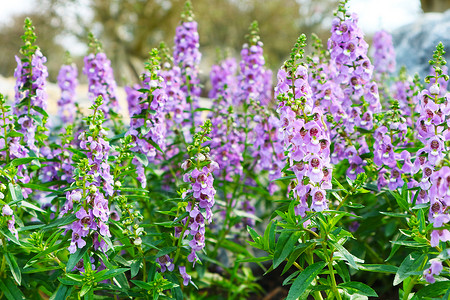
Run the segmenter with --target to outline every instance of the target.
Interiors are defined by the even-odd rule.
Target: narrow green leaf
[[[254,229],[247,225],[247,230],[252,238],[254,242],[255,242],[259,243],[260,241],[260,237],[256,232]]]
[[[38,106],[31,106],[31,110],[32,109],[38,112],[43,115],[43,116],[48,118],[49,117],[46,111],[42,108]]]
[[[237,262],[262,262],[272,260],[272,257],[270,256],[264,256],[262,257],[254,257],[243,259],[237,260]]]
[[[293,233],[292,231],[282,231],[282,232],[279,237],[276,244],[275,249],[273,260],[273,267],[274,269],[286,258],[289,253],[290,252],[286,253],[285,249],[284,251],[286,245]],[[282,256],[282,252],[285,256],[283,258]],[[293,249],[289,249],[287,250],[291,250]]]
[[[21,206],[29,208],[33,210],[38,211],[42,213],[44,213],[46,212],[42,209],[26,201],[21,201],[20,204]]]
[[[5,278],[1,279],[0,277],[0,290],[8,300],[22,300],[26,299],[24,295],[23,294],[14,283],[10,278]]]
[[[12,273],[14,278],[18,285],[21,285],[21,272],[19,267],[14,256],[9,252],[7,253],[5,253],[5,257],[6,261],[10,268],[11,273]]]
[[[409,205],[407,201],[402,197],[397,192],[389,190],[389,192],[395,199],[397,203],[403,210],[408,211],[409,209]]]
[[[90,284],[84,284],[81,289],[79,293],[79,296],[82,297],[92,289],[94,287]]]
[[[25,157],[23,158],[16,158],[12,160],[9,164],[14,165],[12,166],[17,166],[29,163],[40,158],[35,157]]]
[[[6,237],[13,242],[18,245],[21,246],[21,244],[19,240],[12,234],[11,233],[9,230],[5,231],[4,231],[0,229],[0,234],[1,234]]]
[[[418,291],[416,295],[420,298],[421,297],[438,297],[444,294],[450,290],[450,281],[439,281],[441,282],[436,282],[432,284],[426,286]],[[442,298],[445,299],[449,299],[447,298]]]
[[[133,278],[138,274],[142,260],[140,257],[139,259],[138,259],[134,261],[133,262],[130,267],[131,267],[131,278]]]
[[[116,269],[108,270],[108,271],[100,276],[96,277],[97,282],[100,282],[109,279],[125,272],[129,270],[129,268],[118,268]]]
[[[136,158],[139,162],[142,162],[140,163],[146,167],[147,165],[148,167],[148,157],[144,154],[139,152],[135,152],[134,154]]]
[[[416,271],[420,266],[423,262],[426,257],[426,254],[421,254],[417,252],[413,252],[406,257],[401,264],[396,273],[393,284],[395,286],[397,285],[410,276],[410,273]]]
[[[365,295],[363,296],[374,297],[378,297],[377,293],[374,290],[368,286],[360,282],[345,282],[347,283],[342,283],[338,285],[338,289],[339,288],[346,290],[350,295],[354,294]]]
[[[347,261],[351,267],[357,270],[359,269],[358,265],[356,263],[355,258],[358,259],[353,255],[346,249],[341,245],[338,243],[331,240],[330,239],[330,243],[336,248],[338,252],[342,254],[343,256]]]
[[[86,244],[83,248],[77,250],[75,253],[71,254],[66,265],[66,272],[72,272],[72,271],[75,266],[80,260],[87,251],[91,246],[92,245],[92,241],[91,239],[87,239]]]
[[[176,250],[178,248],[174,246],[171,247],[166,247],[162,249],[157,253],[155,257],[157,258],[170,253]]]
[[[58,287],[58,288],[55,293],[51,296],[49,300],[68,299],[72,291],[73,287],[74,286],[69,286],[62,284],[61,283]]]
[[[294,281],[290,289],[286,300],[295,300],[303,294],[307,289],[316,277],[322,270],[326,264],[326,262],[322,261],[313,264],[309,266],[302,272],[299,275]]]
[[[398,266],[379,264],[362,264],[364,265],[360,265],[360,269],[365,271],[381,273],[386,273],[393,274],[397,273],[398,269]]]

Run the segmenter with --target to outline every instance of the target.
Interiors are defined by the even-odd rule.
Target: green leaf
[[[364,265],[360,265],[360,269],[365,271],[381,273],[388,273],[393,274],[397,273],[398,269],[398,267],[393,265],[375,264],[362,264]]]
[[[31,118],[36,121],[37,125],[42,126],[43,126],[43,121],[41,117],[37,115],[30,115],[30,119]]]
[[[83,248],[79,249],[79,247],[76,252],[70,255],[66,267],[66,272],[72,272],[72,271],[75,266],[80,260],[87,251],[92,245],[92,241],[91,239],[87,239],[86,244]]]
[[[426,254],[421,254],[417,252],[413,252],[406,257],[401,264],[396,273],[393,284],[395,286],[402,282],[404,280],[412,274],[409,273],[416,271],[421,265],[426,258]]]
[[[16,203],[22,200],[23,199],[23,195],[22,195],[20,186],[16,185],[14,185],[11,183],[9,183],[9,193],[10,191],[11,198],[13,201],[13,203]],[[10,204],[11,206],[11,203]]]
[[[302,271],[298,270],[296,271],[291,274],[283,281],[282,285],[284,286],[288,284],[290,284],[288,283]]]
[[[418,291],[416,294],[419,297],[438,297],[444,294],[450,290],[450,281],[442,281],[440,282],[436,282],[432,284],[426,286]]]
[[[346,290],[350,295],[354,294],[358,294],[370,297],[378,297],[377,293],[371,288],[368,286],[360,282],[345,282],[347,283],[342,283],[338,285],[338,289],[339,288]]]
[[[1,234],[6,237],[13,242],[18,245],[21,246],[21,244],[19,240],[12,234],[11,233],[9,230],[5,231],[4,231],[0,229],[0,234]]]
[[[59,194],[63,194],[64,192],[62,191],[54,190],[42,185],[35,184],[29,183],[18,183],[24,188],[29,188],[33,190],[38,190],[42,191],[51,192]]]
[[[10,278],[5,278],[1,279],[0,277],[0,290],[6,298],[6,299],[11,300],[22,300],[26,299],[24,295],[23,294],[14,283]]]
[[[392,217],[405,218],[409,217],[409,215],[404,213],[400,213],[384,212],[380,212],[380,214],[381,214]]]
[[[47,230],[52,229],[56,227],[60,227],[68,224],[73,223],[73,222],[76,218],[75,214],[70,214],[66,216],[63,216],[65,217],[55,219],[53,222],[43,227],[42,230],[46,231]]]
[[[134,261],[133,262],[130,267],[131,267],[131,278],[133,278],[138,274],[142,260],[140,257],[139,259],[138,259]]]
[[[280,264],[282,262],[287,258],[290,253],[294,250],[294,245],[299,242],[298,241],[299,236],[300,232],[284,231],[283,231],[277,241],[274,254],[273,263],[273,269],[277,268]]]
[[[79,296],[82,297],[92,289],[94,287],[90,284],[84,284],[81,289],[79,293]]]
[[[12,273],[14,278],[18,285],[21,285],[21,272],[19,267],[14,256],[9,252],[7,252],[6,254],[5,252],[5,257],[6,261],[10,268],[11,273]]]
[[[139,162],[146,167],[148,166],[148,158],[145,154],[138,152],[134,152],[135,156]]]
[[[271,182],[280,181],[289,180],[297,178],[295,175],[292,175],[288,176],[282,177],[269,181]]]
[[[289,270],[292,265],[296,262],[298,257],[310,247],[311,247],[316,244],[312,242],[313,243],[305,244],[301,244],[296,247],[293,250],[288,256],[289,258],[283,270],[281,275],[282,275]]]
[[[284,300],[295,300],[303,294],[308,288],[315,278],[322,270],[326,264],[326,262],[322,261],[313,264],[309,266],[302,272],[300,274],[294,281],[290,289],[287,298]]]
[[[410,247],[414,247],[418,248],[423,247],[427,247],[429,246],[425,243],[418,242],[414,241],[391,241],[392,244],[397,245],[405,246]]]
[[[230,240],[223,240],[220,245],[220,246],[233,252],[234,252],[235,255],[242,253],[243,254],[250,255],[250,254],[247,249],[243,246]]]
[[[270,256],[265,256],[261,257],[253,257],[244,259],[240,259],[236,261],[240,263],[243,262],[262,262],[272,260],[272,257]]]
[[[166,247],[162,249],[156,254],[155,258],[157,258],[170,253],[176,250],[178,248],[175,246],[171,246],[173,247]]]
[[[358,258],[357,258],[353,255],[346,249],[341,245],[338,243],[331,240],[329,242],[336,248],[339,253],[343,255],[343,256],[347,261],[351,267],[357,270],[359,269],[358,265],[356,264],[355,257],[358,261]]]
[[[42,108],[38,106],[31,106],[31,110],[32,109],[38,112],[43,115],[43,116],[48,118],[49,117],[46,111]]]
[[[7,137],[23,137],[23,134],[14,130],[10,130],[9,132],[8,130]]]
[[[74,286],[69,286],[62,284],[61,283],[58,287],[58,288],[55,293],[51,296],[49,300],[68,299],[72,291],[73,287]]]
[[[254,242],[255,242],[259,243],[260,241],[260,237],[254,229],[247,225],[247,230],[249,233]]]
[[[108,270],[107,272],[99,276],[96,276],[96,281],[99,282],[109,279],[125,272],[129,270],[129,268],[118,268],[116,269]],[[96,275],[99,274],[98,272]]]
[[[153,147],[159,151],[159,152],[164,153],[164,152],[157,143],[156,143],[151,139],[146,139],[146,141],[150,143]]]
[[[42,209],[26,201],[21,201],[20,204],[21,206],[29,208],[33,210],[38,211],[42,213],[44,213],[46,212]]]
[[[24,158],[16,158],[12,160],[9,164],[14,165],[12,166],[17,166],[29,163],[34,160],[40,159],[36,157],[26,157]]]
[[[141,288],[147,290],[152,290],[155,288],[152,284],[151,286],[150,284],[143,281],[137,280],[130,280],[132,283]]]
[[[394,197],[397,202],[397,203],[403,210],[408,211],[409,209],[409,205],[406,199],[404,198],[396,192],[389,190],[389,193]]]

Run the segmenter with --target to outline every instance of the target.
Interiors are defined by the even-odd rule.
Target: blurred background
[[[78,66],[80,73],[83,65],[82,58],[87,52],[87,36],[90,31],[102,42],[105,52],[112,62],[116,78],[120,85],[136,83],[151,48],[157,47],[162,40],[172,47],[176,27],[179,23],[185,0],[18,0],[10,1],[2,0],[0,6],[0,75],[12,78],[16,63],[14,58],[22,44],[23,22],[27,15],[32,19],[38,36],[37,43],[48,60],[49,80],[55,82],[60,67],[64,61],[64,52],[68,49]],[[339,1],[333,0],[192,0],[196,19],[199,24],[200,50],[203,54],[201,69],[205,72],[226,52],[230,55],[238,58],[248,27],[253,20],[258,20],[268,68],[275,70],[282,64],[300,33],[306,33],[308,37],[313,32],[319,35],[325,45],[328,38],[334,11]],[[413,25],[424,18],[424,12],[435,17],[450,8],[450,0],[350,0],[348,6],[351,12],[357,12],[360,17],[359,23],[365,33],[369,42],[372,35],[376,30],[383,29],[393,32],[396,45],[400,45],[398,39],[404,38],[402,31],[410,32]],[[394,34],[400,32],[399,38]]]

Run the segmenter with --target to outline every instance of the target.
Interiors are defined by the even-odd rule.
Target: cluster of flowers
[[[80,143],[80,148],[86,152],[87,159],[81,161],[78,166],[81,174],[74,174],[75,184],[83,188],[69,191],[66,194],[66,202],[60,214],[74,213],[77,218],[68,228],[72,230],[72,240],[68,249],[70,253],[74,253],[77,249],[86,246],[86,241],[82,238],[86,238],[93,229],[93,244],[96,251],[99,247],[105,252],[108,248],[105,242],[101,237],[110,237],[108,222],[110,217],[108,198],[114,195],[114,182],[108,162],[110,147],[109,143],[105,138],[107,134],[101,124],[103,121],[103,114],[100,108],[102,103],[101,97],[99,97],[93,106],[94,112],[93,116],[88,118],[89,131],[82,132],[79,137]]]
[[[60,70],[57,78],[59,86],[61,90],[61,96],[57,103],[58,105],[58,113],[61,117],[62,123],[73,123],[76,110],[76,105],[75,107],[76,99],[76,88],[78,85],[78,79],[77,81],[78,71],[76,65],[72,63],[72,64],[63,65]]]
[[[189,245],[192,252],[188,255],[188,261],[194,264],[199,259],[196,253],[203,250],[205,246],[205,221],[211,224],[213,215],[212,210],[215,203],[215,198],[216,191],[213,184],[214,180],[213,173],[220,168],[218,164],[209,157],[209,147],[202,148],[201,145],[207,140],[207,136],[211,131],[211,123],[208,119],[202,127],[203,131],[199,132],[194,135],[194,142],[190,150],[196,152],[195,155],[184,162],[181,167],[185,172],[183,179],[191,187],[183,193],[183,198],[188,200],[186,210],[190,215],[183,220],[184,227],[175,227],[175,236],[181,240],[190,237]],[[185,272],[185,267],[180,266],[179,270],[184,279],[185,286],[190,282],[186,279],[190,278]]]
[[[117,85],[114,76],[113,70],[111,66],[111,62],[102,50],[100,43],[97,41],[91,33],[90,38],[90,46],[93,52],[84,57],[84,64],[83,73],[87,76],[89,89],[89,98],[93,104],[98,96],[102,96],[104,102],[101,107],[101,108],[107,120],[112,113],[119,114],[120,109],[116,94]]]
[[[142,93],[138,95],[136,92],[132,91],[128,93],[129,107],[133,109],[130,112],[130,128],[127,134],[132,136],[134,147],[130,150],[144,154],[149,161],[154,161],[157,155],[157,147],[164,151],[165,149],[166,126],[165,117],[165,104],[167,100],[166,85],[164,78],[159,75],[160,69],[159,64],[158,49],[153,49],[150,59],[146,66],[147,72],[143,74],[142,79],[143,90],[141,89]],[[136,166],[138,173],[138,177],[143,187],[147,185],[143,165],[143,163],[134,157],[133,162]]]
[[[296,214],[304,217],[309,209],[316,211],[324,211],[328,206],[325,189],[331,189],[330,141],[328,137],[327,128],[320,108],[313,108],[311,89],[308,82],[307,68],[297,62],[303,55],[306,37],[302,35],[295,45],[290,58],[278,72],[278,81],[275,91],[275,95],[280,102],[277,110],[280,114],[283,133],[284,148],[289,151],[288,156],[289,165],[297,179],[292,183],[294,199],[299,202],[296,208]],[[311,198],[311,205],[307,202]]]

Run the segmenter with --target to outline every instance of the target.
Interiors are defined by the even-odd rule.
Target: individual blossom
[[[183,285],[186,286],[190,283],[191,279],[191,276],[186,273],[186,267],[184,266],[179,266],[179,270],[181,277],[182,275],[183,281]]]
[[[172,259],[167,254],[162,256],[161,256],[156,259],[156,261],[160,266],[162,274],[163,273],[167,270],[171,272],[173,271],[175,266]]]
[[[430,260],[431,264],[429,268],[428,268],[423,271],[423,275],[428,283],[435,283],[435,279],[434,277],[435,275],[439,275],[442,272],[443,268],[442,262],[441,262],[437,260]]]
[[[16,228],[15,227],[15,219],[13,211],[8,204],[5,204],[2,208],[2,216],[6,218],[7,225],[8,229],[12,235],[16,237],[17,240],[18,238],[18,232]]]

